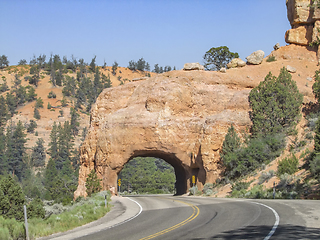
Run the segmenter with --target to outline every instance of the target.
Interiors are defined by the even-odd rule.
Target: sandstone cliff
[[[90,171],[94,168],[102,180],[103,189],[109,189],[116,193],[117,175],[129,160],[137,156],[150,156],[159,157],[172,164],[175,168],[177,179],[177,188],[182,194],[191,184],[191,176],[195,174],[197,184],[200,189],[206,182],[214,182],[219,176],[221,169],[219,169],[219,152],[226,133],[232,123],[238,131],[250,127],[248,96],[251,89],[259,84],[270,71],[277,76],[281,67],[292,66],[298,70],[293,77],[304,96],[305,103],[313,101],[312,86],[313,82],[312,77],[317,67],[316,53],[304,47],[290,45],[273,52],[272,55],[276,57],[277,61],[268,63],[264,60],[261,65],[248,65],[242,68],[234,69],[229,69],[226,73],[202,71],[173,71],[156,76],[144,81],[133,82],[117,87],[103,90],[92,110],[91,115],[89,132],[81,148],[81,166],[79,174],[79,185],[74,197],[85,194],[85,180]]]

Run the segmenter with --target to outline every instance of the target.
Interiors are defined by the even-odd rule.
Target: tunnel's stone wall
[[[248,95],[252,87],[251,85],[238,79],[221,78],[223,73],[201,71],[175,71],[162,74],[144,81],[129,83],[118,87],[106,89],[101,93],[91,112],[91,121],[88,134],[81,148],[81,165],[79,173],[79,184],[74,196],[85,195],[85,181],[91,170],[95,169],[102,180],[103,189],[108,189],[115,193],[117,189],[117,176],[127,162],[135,156],[155,156],[165,160],[175,167],[177,183],[180,187],[179,191],[187,191],[191,184],[191,176],[196,174],[196,184],[200,190],[206,182],[212,183],[218,178],[221,171],[218,164],[219,158],[219,152],[225,136],[229,127],[233,123],[238,131],[250,126],[249,114]]]

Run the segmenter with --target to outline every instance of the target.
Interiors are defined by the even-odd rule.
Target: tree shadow
[[[227,240],[232,239],[264,239],[269,233],[271,231],[270,226],[260,225],[262,226],[250,226],[243,228],[224,232],[220,234],[207,238],[194,238],[194,240],[207,239],[223,239]],[[320,239],[320,228],[310,228],[294,225],[280,225],[270,239]]]

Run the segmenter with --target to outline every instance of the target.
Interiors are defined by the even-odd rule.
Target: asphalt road
[[[100,224],[77,231],[54,238],[48,239],[64,239],[91,240],[110,239],[114,240],[155,239],[320,239],[320,201],[296,200],[261,200],[231,199],[196,197],[179,197],[156,195],[158,196],[140,196],[127,198],[123,197],[118,199],[119,203],[116,207],[115,211],[107,214]]]

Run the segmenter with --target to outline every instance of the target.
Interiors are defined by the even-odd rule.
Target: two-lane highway
[[[320,224],[314,223],[316,227],[310,228],[306,227],[306,222],[302,215],[304,203],[300,206],[297,201],[291,201],[295,207],[299,205],[301,209],[291,206],[290,201],[266,200],[224,199],[197,197],[185,197],[163,196],[160,195],[156,196],[145,196],[129,197],[143,210],[131,220],[119,225],[85,236],[76,239],[80,240],[88,239],[92,240],[109,239],[120,239],[124,240],[145,239],[244,239],[320,239]],[[315,208],[320,206],[320,202],[311,202]],[[301,214],[297,214],[299,210]],[[314,221],[317,221],[316,216]]]

